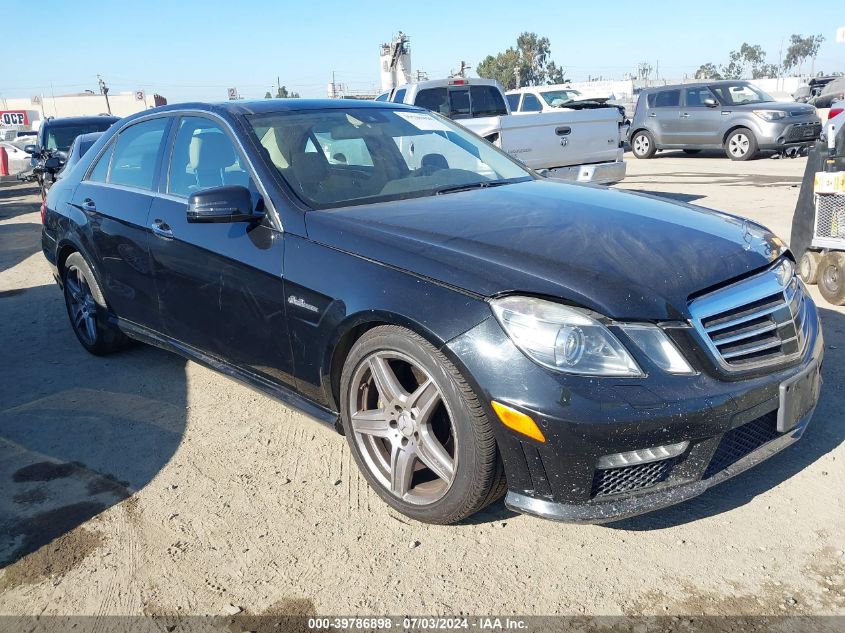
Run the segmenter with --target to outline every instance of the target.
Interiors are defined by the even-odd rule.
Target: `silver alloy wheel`
[[[644,134],[638,134],[634,139],[634,143],[633,148],[634,152],[638,155],[644,155],[648,152],[650,147],[650,143],[648,137]]]
[[[742,133],[737,133],[730,138],[729,145],[729,152],[736,157],[742,157],[749,151],[750,145],[750,140],[746,134]]]
[[[403,501],[417,505],[431,504],[444,496],[454,480],[457,464],[457,436],[449,407],[433,379],[417,362],[397,351],[380,351],[367,356],[357,367],[350,383],[349,403],[350,421],[355,442],[369,471],[387,490]],[[415,385],[408,390],[411,381]]]
[[[72,266],[67,271],[65,278],[68,304],[72,325],[82,339],[89,345],[95,345],[97,338],[96,310],[97,306],[89,285],[82,271],[77,266]]]

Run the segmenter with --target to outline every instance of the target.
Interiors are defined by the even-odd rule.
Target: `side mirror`
[[[252,195],[246,187],[239,185],[235,186],[223,186],[207,189],[193,194],[188,198],[187,221],[191,223],[215,223],[256,222],[261,220],[265,215],[261,212],[254,212],[253,207]]]
[[[37,145],[31,144],[24,146],[24,151],[29,154],[34,155],[40,154],[41,152],[40,148]]]
[[[50,171],[55,171],[62,167],[65,161],[61,155],[61,153],[57,153],[47,158],[44,162],[43,169]]]
[[[705,98],[703,101],[704,105],[707,107],[713,108],[718,106],[718,101],[715,99],[711,97],[712,98]]]

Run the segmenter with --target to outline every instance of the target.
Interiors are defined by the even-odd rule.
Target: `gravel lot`
[[[170,354],[143,346],[106,358],[91,357],[77,343],[67,323],[63,301],[40,254],[37,198],[32,187],[12,186],[0,190],[0,614],[223,614],[235,606],[253,614],[458,614],[845,614],[845,464],[842,360],[845,347],[845,311],[828,306],[818,296],[828,346],[822,400],[805,438],[772,460],[684,505],[610,526],[570,526],[512,514],[500,502],[461,526],[437,527],[414,523],[390,511],[359,477],[343,438],[301,415],[218,374]],[[629,177],[620,187],[647,191],[752,217],[787,238],[805,159],[732,163],[719,155],[690,157],[668,151],[647,162],[629,158]]]

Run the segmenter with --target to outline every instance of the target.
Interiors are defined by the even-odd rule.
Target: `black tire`
[[[684,149],[683,152],[688,155],[694,155],[698,154],[703,150],[699,149]]]
[[[80,253],[76,252],[68,256],[64,264],[62,275],[65,303],[71,327],[80,343],[87,351],[95,355],[105,355],[122,349],[127,346],[129,339],[107,320],[108,311],[103,294],[89,265]]]
[[[648,159],[653,157],[657,150],[654,138],[652,134],[646,130],[638,130],[631,138],[630,144],[632,153],[639,159]]]
[[[350,449],[361,472],[380,497],[389,505],[406,516],[422,522],[437,524],[451,524],[466,518],[501,497],[506,488],[501,460],[491,424],[478,398],[459,372],[445,356],[423,338],[411,331],[397,326],[379,326],[365,333],[353,346],[344,364],[340,383],[341,419]],[[368,464],[367,459],[372,460],[372,453],[364,454],[369,449],[359,433],[357,440],[351,418],[354,401],[365,389],[360,381],[367,376],[372,358],[395,354],[412,360],[440,392],[440,414],[451,420],[450,432],[456,435],[451,445],[455,467],[449,485],[435,478],[435,483],[445,486],[442,496],[428,503],[410,503],[396,494],[377,477],[376,467]],[[387,452],[399,450],[396,439],[382,437],[370,439]],[[391,410],[378,389],[372,393],[377,397],[376,413]],[[418,457],[411,481],[415,481],[418,474],[425,475],[427,466]],[[401,428],[402,423],[391,420],[391,429]],[[404,443],[398,432],[390,431]],[[408,394],[413,390],[403,384]],[[393,374],[397,378],[403,373],[399,371]]]
[[[820,293],[827,302],[833,305],[845,305],[845,253],[833,251],[825,254],[821,259],[819,266],[817,285]]]
[[[798,271],[799,275],[804,282],[809,285],[817,284],[818,280],[820,264],[822,254],[816,251],[806,250],[799,263]]]
[[[730,133],[725,141],[724,147],[726,155],[732,160],[739,161],[744,161],[751,160],[757,156],[759,148],[758,143],[752,131],[746,128],[738,128]]]

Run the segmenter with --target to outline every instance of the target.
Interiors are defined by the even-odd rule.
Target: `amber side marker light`
[[[501,421],[506,427],[540,442],[545,442],[545,437],[537,425],[531,417],[512,408],[491,400],[491,405]]]

